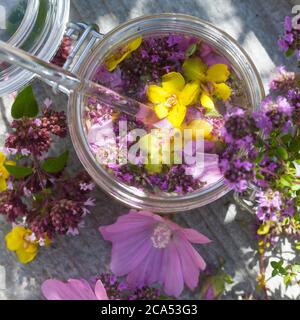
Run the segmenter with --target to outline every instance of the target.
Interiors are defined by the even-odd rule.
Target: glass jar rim
[[[47,16],[41,33],[36,41],[28,48],[28,52],[48,62],[54,56],[58,49],[65,32],[67,24],[69,20],[70,4],[70,0],[58,1],[60,0],[47,0],[46,2],[49,7],[47,11]],[[35,75],[32,73],[14,66],[11,66],[2,72],[2,76],[0,71],[0,97],[19,90],[26,85],[31,82]],[[21,46],[30,38],[32,29],[33,28],[32,24],[36,23],[36,19],[37,11],[41,4],[41,0],[31,0],[25,10],[29,15],[25,16],[16,32],[11,37],[8,41],[11,44],[18,47]]]
[[[71,137],[78,156],[85,168],[99,186],[110,195],[131,207],[163,213],[167,213],[178,212],[197,208],[212,202],[218,199],[230,191],[230,189],[224,182],[224,178],[206,188],[183,195],[169,196],[161,196],[143,193],[119,181],[98,164],[87,143],[82,123],[82,97],[75,92],[71,92],[69,102],[69,125]],[[226,33],[208,22],[189,15],[173,13],[160,14],[140,17],[130,20],[120,25],[105,35],[84,61],[78,71],[79,76],[89,78],[95,65],[96,58],[102,50],[102,56],[109,51],[120,42],[125,42],[144,33],[147,26],[150,31],[161,30],[163,22],[173,33],[175,24],[181,28],[185,27],[189,31],[198,32],[199,36],[203,38],[203,34],[200,35],[200,30],[207,33],[207,36],[214,36],[218,38],[228,50],[231,48],[231,54],[239,55],[240,63],[244,63],[244,75],[251,83],[250,92],[254,92],[251,102],[254,107],[259,104],[264,95],[263,85],[259,75],[253,63],[247,54],[233,38]]]

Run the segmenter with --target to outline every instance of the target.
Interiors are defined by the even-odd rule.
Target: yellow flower
[[[9,165],[13,166],[17,164],[13,161],[6,161],[6,157],[5,156],[1,151],[0,153],[0,192],[2,192],[6,190],[7,188],[6,180],[8,179],[9,175],[9,173],[5,167],[5,165]]]
[[[225,101],[231,96],[231,88],[225,83],[228,79],[230,72],[227,65],[223,64],[215,64],[208,68],[202,61],[199,57],[193,57],[185,61],[183,65],[183,69],[185,77],[190,81],[198,83],[201,88],[201,92],[200,101],[203,107],[205,107],[208,112],[212,114],[218,115],[214,102],[214,98],[216,98]]]
[[[200,129],[202,130],[203,138],[206,140],[213,140],[214,138],[212,134],[213,129],[213,125],[211,124],[207,121],[203,119],[194,119],[196,120],[192,120],[185,128],[187,129],[191,129],[192,131],[192,137],[195,141],[197,138],[197,130]]]
[[[159,119],[167,118],[175,128],[179,128],[184,120],[186,115],[186,106],[190,105],[196,102],[197,96],[199,95],[200,89],[198,83],[194,81],[186,84],[185,80],[181,74],[177,72],[170,72],[162,77],[162,86],[154,85],[149,85],[147,90],[147,94],[149,101],[155,105],[154,110],[156,114]]]
[[[139,37],[131,41],[123,47],[118,50],[114,53],[106,60],[105,64],[107,68],[110,72],[114,70],[117,66],[120,63],[124,60],[134,51],[138,49],[142,42],[142,37]]]
[[[24,264],[28,263],[33,260],[36,256],[38,251],[38,243],[35,239],[33,232],[29,229],[22,226],[16,226],[5,237],[7,248],[12,251],[15,251],[20,262]]]
[[[176,132],[171,134],[168,130],[162,131],[159,129],[154,130],[149,133],[143,136],[139,141],[139,145],[140,149],[148,155],[147,159],[147,163],[145,163],[145,169],[151,174],[160,173],[163,168],[163,164],[167,165],[171,165],[175,163],[180,160],[177,157],[176,147],[176,143],[179,143],[175,139]],[[181,138],[181,132],[177,129],[180,134]]]
[[[270,223],[266,222],[266,223],[260,225],[260,226],[257,231],[257,234],[260,235],[265,235],[269,233],[271,225],[270,227]]]

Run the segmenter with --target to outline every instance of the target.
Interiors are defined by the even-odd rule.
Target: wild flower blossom
[[[287,90],[294,87],[295,85],[296,76],[294,72],[288,72],[284,66],[281,66],[277,68],[278,73],[275,75],[269,85],[270,90],[272,91],[279,92],[277,91]]]
[[[24,149],[28,150],[27,154],[31,153],[35,156],[40,156],[48,151],[50,147],[52,140],[51,134],[58,136],[62,138],[66,136],[67,131],[66,126],[66,117],[64,112],[57,112],[53,110],[48,109],[44,109],[42,116],[40,118],[34,119],[24,118],[20,120],[14,120],[11,125],[12,131],[8,136],[5,143],[5,147],[9,149],[14,149],[21,153]]]
[[[117,277],[111,274],[101,274],[100,276],[96,276],[89,282],[83,279],[70,279],[66,282],[55,279],[46,280],[42,285],[41,289],[43,294],[47,300],[157,300],[160,296],[160,291],[157,289],[148,287],[140,288],[129,288],[126,282],[120,282]]]
[[[34,234],[31,230],[26,228],[22,226],[15,226],[5,237],[7,248],[12,251],[15,251],[20,262],[25,264],[30,262],[36,257],[38,250],[38,245],[37,240]]]
[[[47,300],[109,300],[105,289],[101,281],[99,279],[96,283],[94,288],[94,290],[86,280],[80,279],[82,280],[76,279],[69,279],[66,283],[62,281],[54,279],[49,279],[44,282],[41,287],[43,294]]]
[[[5,165],[14,166],[17,164],[15,162],[10,160],[6,160],[6,156],[0,151],[0,193],[6,190],[7,188],[7,182],[6,182],[9,177],[9,173],[6,168]]]
[[[293,26],[292,19],[289,15],[285,17],[284,26],[284,35],[278,40],[278,44],[281,50],[286,53],[287,56],[291,56],[295,51],[298,59],[299,53],[300,49],[299,44],[299,38],[300,34],[299,30],[294,28]]]
[[[55,163],[54,168],[45,166],[48,160],[47,155],[54,137],[64,138],[67,134],[66,116],[64,112],[56,112],[48,101],[40,116],[33,118],[24,117],[12,122],[12,132],[9,133],[5,143],[8,159],[3,155],[0,162],[3,166],[2,171],[8,189],[0,193],[0,202],[1,212],[9,221],[18,225],[21,221],[25,225],[13,230],[7,237],[8,248],[17,252],[21,262],[26,263],[34,259],[37,253],[38,246],[44,246],[52,240],[59,234],[77,234],[82,226],[84,217],[89,213],[89,208],[95,204],[90,197],[90,193],[94,186],[86,172],[81,172],[70,178],[63,172],[67,159],[63,153],[63,158],[51,158],[50,164]],[[3,165],[16,167],[8,177],[8,168]],[[16,245],[18,239],[20,247]],[[21,246],[21,237],[23,241]],[[34,234],[34,242],[32,239]]]
[[[263,191],[259,192],[256,194],[258,206],[257,209],[257,215],[258,219],[264,222],[268,220],[276,221],[280,212],[282,204],[282,202],[281,197],[279,192],[268,189],[264,193]]]
[[[197,57],[187,59],[182,66],[184,74],[188,80],[193,81],[198,85],[201,90],[200,100],[201,104],[206,110],[214,115],[219,115],[215,107],[214,98],[219,99],[224,101],[228,100],[231,95],[231,89],[226,83],[230,75],[229,67],[225,64],[215,64],[209,67],[203,63],[201,59]]]
[[[138,212],[132,209],[129,214],[119,217],[115,224],[108,226],[100,227],[100,231],[104,239],[111,241],[113,245],[112,252],[111,268],[112,272],[118,276],[122,276],[127,275],[127,281],[129,285],[138,288],[158,282],[164,285],[164,290],[168,295],[178,297],[181,293],[184,287],[184,282],[190,289],[194,289],[197,285],[200,271],[205,269],[206,265],[204,261],[197,251],[192,247],[191,243],[205,244],[211,242],[208,238],[195,230],[183,228],[171,221],[150,212],[144,211]]]

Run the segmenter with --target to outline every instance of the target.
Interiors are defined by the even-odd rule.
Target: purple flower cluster
[[[256,213],[259,220],[263,222],[270,221],[279,221],[283,217],[290,217],[294,215],[295,209],[295,204],[293,199],[287,199],[283,194],[278,191],[274,191],[270,189],[263,191],[257,192],[256,196],[257,204],[257,211]]]
[[[67,131],[66,116],[64,112],[58,112],[49,108],[49,104],[46,100],[45,105],[46,106],[41,115],[34,119],[27,118],[23,118],[19,120],[14,120],[11,126],[12,132],[8,135],[5,145],[7,150],[17,164],[17,168],[24,167],[33,169],[31,173],[23,178],[18,179],[12,174],[7,181],[8,189],[0,194],[0,202],[1,214],[5,215],[9,221],[16,223],[23,222],[32,230],[38,239],[54,238],[57,234],[78,234],[78,228],[82,225],[83,219],[89,211],[89,207],[95,205],[89,195],[94,186],[91,179],[85,171],[81,172],[70,178],[65,176],[63,170],[52,173],[46,170],[40,162],[49,150],[54,136],[61,138],[66,137]]]
[[[257,194],[257,216],[260,221],[280,221],[287,216],[293,216],[295,212],[294,189],[292,188],[295,177],[291,170],[296,170],[292,164],[294,159],[298,159],[298,153],[296,140],[298,140],[296,127],[300,125],[300,91],[297,84],[295,74],[289,72],[281,66],[279,73],[271,82],[271,88],[276,97],[268,96],[261,104],[259,109],[254,111],[246,111],[239,108],[230,110],[225,117],[225,124],[222,133],[225,141],[225,145],[220,157],[219,165],[228,185],[238,192],[243,193],[251,184],[261,189]]]
[[[275,103],[271,97],[262,102],[261,108],[257,111],[253,112],[244,110],[240,108],[235,108],[229,111],[225,118],[225,124],[222,132],[226,146],[220,156],[220,160],[219,165],[228,185],[234,190],[238,192],[243,192],[248,188],[249,182],[254,183],[263,188],[268,187],[272,182],[276,180],[281,168],[281,160],[276,157],[270,157],[267,153],[273,146],[268,145],[268,141],[261,138],[261,132],[268,136],[272,132],[286,132],[291,126],[292,121],[293,109],[287,100],[282,97],[278,97]],[[260,148],[267,148],[266,154],[259,159]]]
[[[285,90],[295,87],[296,73],[287,71],[285,67],[281,66],[277,68],[278,73],[275,75],[269,85],[270,90],[275,92],[279,92]]]
[[[258,207],[257,210],[257,215],[258,219],[264,222],[268,220],[275,221],[276,221],[280,212],[282,204],[281,196],[279,192],[268,189],[269,190],[259,192],[256,194]]]
[[[52,140],[52,134],[62,138],[66,136],[67,132],[66,117],[64,112],[58,112],[46,108],[41,116],[35,119],[24,118],[19,120],[14,120],[11,125],[12,131],[8,136],[5,143],[6,148],[15,150],[21,153],[22,150],[26,149],[33,155],[39,157],[41,156],[49,150]]]
[[[144,38],[140,47],[135,51],[131,53],[130,59],[125,59],[113,72],[109,72],[105,66],[106,65],[101,65],[98,69],[94,77],[94,80],[110,88],[142,101],[146,101],[146,85],[151,81],[159,81],[162,75],[174,71],[182,72],[181,67],[182,63],[186,57],[186,52],[190,45],[195,44],[200,41],[195,38],[182,35],[168,35],[170,36]]]
[[[281,50],[286,53],[287,57],[288,56],[292,55],[296,50],[298,60],[299,60],[300,54],[300,48],[299,41],[300,33],[299,29],[294,28],[292,19],[290,16],[286,16],[284,23],[284,36],[282,37],[278,40],[278,44]]]
[[[69,179],[65,178],[58,179],[55,183],[55,190],[52,191],[53,193],[45,197],[44,201],[39,205],[34,206],[31,210],[28,210],[26,221],[30,226],[32,231],[39,237],[44,238],[46,234],[50,239],[54,238],[56,234],[77,234],[82,222],[86,214],[89,213],[88,207],[93,205],[93,201],[89,198],[89,194],[93,186],[90,178],[86,172],[81,172],[74,177]]]
[[[165,165],[165,167],[162,171],[166,173],[149,174],[145,168],[141,165],[132,165],[128,164],[123,166],[112,169],[116,177],[121,181],[137,188],[144,188],[147,190],[153,190],[158,189],[164,192],[175,192],[179,194],[184,194],[195,191],[207,184],[197,179],[194,179],[192,175],[186,175],[186,165],[174,165],[171,167]]]
[[[5,216],[6,216],[9,221],[11,222],[15,222],[19,217],[26,216],[27,214],[27,208],[25,204],[22,201],[20,196],[16,191],[12,190],[7,190],[5,191],[0,193],[0,206],[1,210],[0,213]]]
[[[120,281],[118,279],[114,274],[104,273],[92,279],[92,284],[93,286],[97,280],[101,280],[108,296],[109,300],[158,300],[161,294],[159,289],[149,287],[137,288],[134,289],[129,287],[126,282]]]
[[[243,109],[237,107],[230,110],[225,117],[225,124],[222,133],[226,146],[220,156],[219,166],[224,177],[228,185],[237,192],[244,192],[248,187],[248,182],[253,180],[255,176],[253,159],[256,155],[253,148],[253,144],[257,137],[256,133],[257,129],[255,121],[251,114]]]
[[[270,132],[276,130],[284,133],[288,132],[292,125],[292,114],[294,109],[292,105],[288,101],[286,97],[280,96],[274,101],[272,97],[268,97],[262,101],[261,105],[260,110],[254,113],[254,116],[256,120],[256,124],[259,129],[265,134],[270,134]]]

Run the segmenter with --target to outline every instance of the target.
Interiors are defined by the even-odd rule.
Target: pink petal
[[[150,271],[148,275],[148,280],[147,284],[149,285],[154,283],[157,282],[161,282],[160,279],[162,278],[161,276],[163,269],[163,261],[164,251],[166,250],[158,249],[154,249],[155,251],[155,255],[153,258]]]
[[[103,285],[103,284],[99,279],[96,283],[95,288],[95,294],[98,300],[109,300],[109,299],[107,295],[106,290]]]
[[[215,53],[211,53],[209,54],[203,58],[203,62],[209,66],[209,67],[215,64],[226,64],[229,68],[231,67],[230,63],[226,58]]]
[[[86,280],[69,279],[67,283],[54,279],[49,279],[43,283],[41,288],[44,295],[46,299],[51,300],[97,300],[95,295],[89,284]]]
[[[184,228],[183,230],[182,228],[180,232],[185,236],[187,240],[193,243],[202,244],[208,243],[212,242],[212,241],[202,234],[194,229],[190,228]]]
[[[193,290],[197,287],[199,280],[199,276],[200,272],[198,267],[194,262],[182,241],[181,242],[180,238],[175,240],[175,244],[176,244],[180,259],[182,268],[182,271],[184,279],[185,284],[192,290]]]
[[[111,268],[112,272],[119,276],[125,275],[134,270],[147,256],[152,247],[151,237],[151,233],[150,232],[146,233],[143,233],[130,237],[123,241],[119,242],[113,243],[111,263]]]
[[[202,257],[200,255],[190,243],[191,242],[189,242],[183,238],[179,241],[181,241],[181,249],[186,251],[190,258],[190,262],[188,263],[194,263],[200,270],[204,270],[206,268],[206,264]]]
[[[123,240],[124,237],[127,238],[134,234],[143,232],[153,225],[155,221],[152,216],[148,216],[144,214],[137,213],[134,211],[130,211],[130,213],[126,215],[120,216],[114,224],[108,226],[100,227],[99,230],[105,240],[116,241]]]
[[[142,287],[146,285],[150,285],[157,280],[156,278],[153,282],[150,282],[150,278],[149,276],[151,273],[156,256],[159,255],[159,251],[152,247],[148,254],[142,262],[133,270],[128,274],[127,279],[126,279],[129,286],[133,288],[138,288]]]
[[[183,273],[182,271],[180,259],[175,245],[172,241],[166,249],[165,248],[165,253],[167,256],[167,260],[164,278],[164,290],[166,294],[171,296],[178,297],[179,297],[183,290],[184,286]]]

